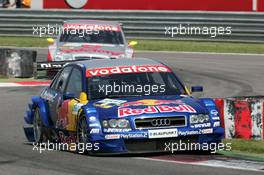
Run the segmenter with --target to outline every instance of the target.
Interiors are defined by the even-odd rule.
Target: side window
[[[56,88],[57,83],[61,72],[58,72],[56,76],[54,78],[50,86],[50,88],[55,90]]]
[[[73,67],[67,67],[63,69],[59,77],[57,78],[56,83],[55,85],[54,83],[55,90],[59,91],[59,92],[63,93],[67,83],[67,80],[71,72],[72,68]]]
[[[67,86],[66,91],[68,93],[74,94],[76,98],[79,98],[79,96],[82,91],[82,74],[80,70],[76,68],[74,68],[71,75],[69,79],[69,82]]]

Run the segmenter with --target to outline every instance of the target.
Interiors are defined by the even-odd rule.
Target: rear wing
[[[65,65],[68,63],[72,62],[74,61],[58,61],[54,62],[38,62],[34,63],[34,78],[37,79],[53,79],[56,75],[63,67]]]

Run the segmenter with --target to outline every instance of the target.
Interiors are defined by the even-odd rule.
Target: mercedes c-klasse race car
[[[122,153],[166,151],[165,146],[171,143],[185,142],[202,144],[219,143],[223,137],[224,131],[220,124],[220,119],[216,105],[212,99],[206,98],[197,99],[191,96],[190,92],[179,78],[173,73],[171,69],[163,64],[150,59],[136,58],[138,59],[117,59],[113,60],[109,59],[90,60],[73,62],[65,65],[56,76],[50,85],[41,92],[40,96],[33,96],[31,102],[24,118],[29,127],[25,128],[26,135],[29,140],[36,143],[48,142],[75,144],[91,144],[94,149],[87,150],[90,153]],[[192,87],[192,92],[202,91],[202,86],[196,86]]]
[[[134,51],[132,47],[138,43],[136,41],[132,41],[128,44],[126,40],[120,23],[111,21],[85,20],[70,20],[64,22],[62,27],[59,31],[59,34],[56,39],[48,38],[50,45],[48,49],[48,61],[67,61],[71,60],[94,59],[99,59],[104,58],[108,59],[119,58],[132,58],[134,55]]]

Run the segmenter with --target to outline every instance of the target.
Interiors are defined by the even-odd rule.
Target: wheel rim
[[[42,128],[41,123],[41,121],[38,110],[36,110],[34,120],[33,126],[34,130],[34,137],[36,142],[39,142],[41,137],[41,126]]]
[[[88,133],[87,128],[86,121],[85,119],[81,119],[79,123],[78,136],[79,139],[78,140],[79,143],[83,143],[85,144],[87,143]]]

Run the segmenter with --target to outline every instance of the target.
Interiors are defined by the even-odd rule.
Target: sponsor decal
[[[120,139],[120,134],[108,134],[110,135],[105,135],[105,139]]]
[[[67,23],[69,24],[64,24],[64,29],[68,29],[81,30],[98,31],[111,31],[120,32],[120,28],[117,26],[103,25],[99,25],[83,24],[71,24]]]
[[[181,112],[196,113],[196,110],[190,106],[189,105],[185,105],[171,106],[163,105],[165,106],[150,106],[142,109],[124,108],[119,108],[118,111],[118,116],[121,117],[125,117],[133,115],[151,114],[156,113],[164,113],[177,112]]]
[[[209,134],[213,133],[213,129],[211,128],[207,129],[203,129],[195,130],[181,131],[179,129],[178,134],[178,136],[187,136],[194,135],[205,134]]]
[[[110,108],[115,106],[119,106],[121,104],[127,102],[124,100],[120,100],[110,99],[106,98],[106,99],[99,101],[95,103],[94,102],[94,106],[100,107],[103,108]]]
[[[192,130],[194,131],[179,131],[178,134],[179,136],[183,136],[196,135],[201,133],[197,130]]]
[[[220,127],[220,121],[216,121],[218,122],[214,122],[213,127]]]
[[[90,126],[88,127],[99,127],[101,126],[97,123],[93,123],[88,125]]]
[[[92,108],[87,108],[86,111],[88,114],[92,113],[96,113],[97,112],[96,109]]]
[[[211,127],[211,123],[200,123],[202,124],[197,124],[191,125],[191,128],[200,128]]]
[[[69,122],[67,114],[68,114],[69,110],[69,104],[70,100],[65,100],[62,104],[60,108],[58,108],[58,118],[56,122],[56,128],[65,129],[66,129],[67,125],[71,122]]]
[[[218,116],[214,117],[211,118],[214,120],[220,120],[220,117]]]
[[[123,54],[122,52],[117,52],[109,50],[102,49],[102,46],[98,45],[81,45],[83,46],[71,48],[61,47],[60,51],[62,52],[69,53],[78,53],[83,52],[98,53],[105,54],[109,55],[116,56]]]
[[[72,134],[68,135],[65,135],[64,132],[60,131],[59,130],[57,143],[58,142],[71,144],[69,143],[75,143],[76,139],[76,136]]]
[[[95,116],[91,116],[90,118],[89,116],[89,122],[95,122],[96,121],[96,117]]]
[[[86,72],[86,76],[88,77],[101,76],[115,74],[119,74],[136,73],[153,72],[171,72],[171,71],[168,67],[160,65],[145,65],[143,66],[126,66],[114,67],[106,68],[88,69]]]
[[[121,134],[120,137],[126,139],[141,138],[147,138],[148,137],[147,133],[135,133],[131,134]]]
[[[136,106],[154,106],[158,105],[173,104],[185,104],[180,100],[162,100],[148,99],[145,99],[141,100],[135,101],[124,103],[121,105],[119,106],[121,107]]]
[[[90,130],[90,134],[99,134],[100,130],[99,128],[93,128]]]
[[[213,129],[211,128],[207,129],[202,129],[201,132],[203,134],[209,134],[213,133]]]
[[[211,115],[216,116],[218,115],[218,111],[214,109],[215,110],[212,110],[210,111]]]
[[[77,104],[74,104],[72,112],[73,115],[77,115],[79,111],[83,105],[84,104],[79,103],[75,103]]]
[[[104,132],[109,133],[122,132],[128,132],[132,130],[128,128],[127,129],[113,128],[106,128],[105,127]]]
[[[62,63],[57,63],[59,64],[53,63],[40,63],[37,65],[38,69],[58,69],[62,68],[64,64]]]
[[[205,106],[215,106],[215,103],[213,101],[209,100],[205,100],[205,102],[204,100]]]
[[[176,129],[161,129],[157,130],[148,130],[148,134],[149,138],[164,138],[173,137],[177,137],[178,135],[178,130]]]

